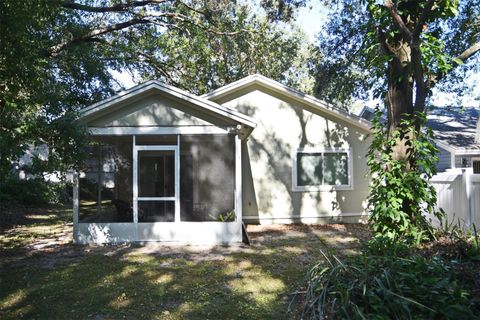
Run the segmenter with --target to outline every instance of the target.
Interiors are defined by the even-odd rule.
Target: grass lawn
[[[80,246],[71,244],[70,210],[58,207],[49,209],[26,209],[21,225],[0,229],[0,319],[120,319],[291,319],[298,318],[305,285],[305,276],[308,269],[323,259],[320,249],[334,250],[338,254],[355,254],[361,240],[369,236],[364,227],[357,225],[302,226],[249,226],[252,246],[215,247],[177,246],[154,243],[146,245]]]

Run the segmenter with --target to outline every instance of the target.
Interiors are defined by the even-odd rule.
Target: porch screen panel
[[[92,138],[86,152],[85,160],[80,171],[79,188],[79,222],[84,223],[101,223],[124,222],[133,222],[133,218],[132,201],[133,197],[132,182],[132,137],[127,136],[117,137],[104,136]]]
[[[181,136],[180,169],[180,212],[182,221],[235,221],[234,210],[235,161],[235,145],[234,136],[226,135],[194,135],[190,136]]]

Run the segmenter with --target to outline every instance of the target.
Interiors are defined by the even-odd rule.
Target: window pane
[[[180,171],[180,209],[181,221],[235,221],[234,211],[235,163],[235,142],[233,136],[213,135],[200,135],[196,136],[181,136]]]
[[[79,190],[79,222],[92,223],[133,222],[132,197],[133,199],[132,186],[132,137],[112,137],[104,136],[102,137],[92,137],[90,146],[86,149],[87,155],[80,171]]]
[[[349,185],[348,176],[348,157],[347,153],[341,152],[343,153],[324,153],[324,185]]]
[[[322,184],[323,177],[322,176],[322,153],[298,153],[297,156],[297,186],[317,186]]]

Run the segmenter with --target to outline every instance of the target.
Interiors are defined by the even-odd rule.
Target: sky
[[[298,18],[297,20],[300,24],[302,28],[306,33],[310,42],[315,44],[315,35],[321,31],[322,26],[325,22],[327,17],[327,9],[318,2],[314,1],[314,3],[308,6],[301,8],[298,13]]]

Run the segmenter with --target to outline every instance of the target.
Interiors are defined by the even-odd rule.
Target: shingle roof
[[[428,126],[434,131],[435,139],[439,142],[445,144],[454,149],[464,150],[468,149],[473,150],[480,149],[480,125],[479,121],[480,115],[480,108],[445,107],[436,109],[429,113],[428,118]]]

